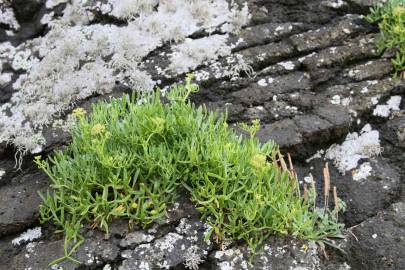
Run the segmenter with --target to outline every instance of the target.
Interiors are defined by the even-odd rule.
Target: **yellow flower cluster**
[[[405,29],[399,25],[395,25],[393,28],[393,32],[397,34],[401,34],[401,32],[405,31]]]
[[[264,167],[266,166],[266,161],[267,163],[266,156],[262,154],[256,154],[254,155],[253,155],[249,163],[251,166],[258,170],[260,170]]]
[[[402,16],[403,13],[404,15],[405,11],[405,7],[401,6],[396,6],[393,10],[392,12],[394,16],[398,17]]]
[[[92,136],[96,136],[104,133],[106,129],[104,125],[100,124],[97,124],[93,126],[91,130],[91,134]]]
[[[84,109],[79,107],[80,108],[77,108],[72,111],[72,115],[77,118],[81,118],[82,117],[87,113],[85,109],[84,111]]]

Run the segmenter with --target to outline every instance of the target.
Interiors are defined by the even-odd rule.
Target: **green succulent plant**
[[[262,144],[254,137],[261,125],[256,120],[252,126],[245,124],[241,125],[251,136],[247,137],[238,136],[228,125],[226,114],[208,111],[204,106],[197,106],[188,100],[189,94],[198,91],[198,86],[191,82],[192,77],[188,76],[184,85],[174,85],[166,96],[167,102],[163,102],[160,90],[154,91],[137,98],[126,95],[121,98],[99,103],[93,105],[91,114],[87,115],[82,111],[76,112],[77,124],[71,129],[72,141],[65,149],[55,152],[49,159],[36,158],[37,165],[48,174],[52,181],[51,188],[46,194],[41,194],[43,202],[40,208],[41,222],[53,221],[65,234],[65,247],[69,246],[69,242],[81,243],[83,239],[79,232],[81,227],[88,226],[109,232],[109,224],[113,219],[124,218],[144,226],[165,218],[167,207],[175,201],[180,189],[187,190],[203,221],[212,226],[206,238],[214,237],[219,242],[226,240],[244,240],[254,251],[270,234],[289,235],[303,239],[319,240],[341,236],[342,224],[338,223],[336,213],[327,210],[319,211],[315,204],[316,196],[315,189],[309,190],[310,196],[301,196],[295,173],[287,167],[276,143],[272,141]],[[65,248],[66,256],[60,259],[71,258],[72,252]]]

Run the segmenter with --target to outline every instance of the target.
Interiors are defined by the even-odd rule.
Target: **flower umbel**
[[[81,118],[81,117],[85,116],[86,112],[87,114],[86,110],[82,109],[84,108],[78,107],[80,108],[77,108],[72,111],[72,115],[77,118]]]
[[[394,8],[393,11],[393,15],[397,17],[399,17],[403,14],[405,13],[405,7],[401,6],[398,6]]]
[[[105,131],[106,130],[104,125],[100,124],[97,124],[93,126],[91,130],[91,134],[92,136],[96,136],[104,133]]]
[[[253,155],[249,163],[251,166],[258,170],[259,170],[266,166],[266,156],[262,154],[256,154],[254,155]]]

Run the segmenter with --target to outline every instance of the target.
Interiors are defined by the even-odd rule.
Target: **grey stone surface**
[[[385,59],[381,59],[377,60],[372,60],[367,62],[363,64],[356,65],[352,67],[345,69],[344,72],[345,76],[346,76],[357,81],[371,80],[380,79],[392,73],[393,72],[393,68],[389,60]]]
[[[320,259],[317,252],[317,248],[314,242],[308,244],[296,241],[286,241],[284,242],[275,240],[264,243],[263,249],[259,251],[254,259],[250,258],[248,251],[244,248],[239,249],[235,248],[230,248],[223,251],[217,251],[211,254],[212,259],[216,265],[216,269],[233,269],[237,270],[256,269],[264,270],[267,269],[277,270],[292,269],[296,270],[311,269],[317,269],[321,266]]]
[[[394,204],[386,210],[371,218],[351,229],[353,235],[350,239],[350,249],[351,254],[350,261],[354,269],[368,269],[373,270],[382,269],[393,270],[405,268],[405,214],[405,204],[403,201]]]
[[[365,31],[365,27],[357,23],[362,21],[361,20],[358,15],[348,15],[343,17],[336,25],[332,26],[327,26],[314,30],[310,30],[304,33],[298,34],[290,37],[291,41],[299,52],[307,52],[312,51],[316,49],[319,50],[337,43],[338,44],[342,42],[342,41],[355,35],[361,31]]]
[[[209,240],[205,242],[204,237],[208,228],[203,225],[199,220],[191,220],[183,218],[175,229],[175,232],[171,232],[162,237],[157,239],[152,243],[142,244],[131,250],[127,250],[125,253],[125,259],[119,269],[119,270],[142,269],[143,266],[149,269],[167,268],[185,265],[192,269],[198,269],[198,265],[204,261],[212,247],[213,243]]]
[[[375,40],[376,36],[373,34],[371,34],[366,36],[358,37],[352,40],[350,40],[343,45],[331,47],[326,49],[321,50],[317,53],[313,53],[305,57],[303,57],[302,61],[304,66],[309,69],[314,69],[323,67],[327,67],[329,68],[335,65],[341,65],[350,62],[363,59],[368,58],[374,57],[378,55],[375,45]]]
[[[85,241],[71,257],[81,263],[79,264],[70,260],[65,260],[49,267],[49,263],[64,256],[64,240],[31,242],[23,246],[21,251],[13,260],[11,264],[11,269],[15,270],[28,269],[34,270],[55,269],[64,269],[71,270],[100,267],[106,264],[106,262],[113,262],[119,257],[119,249],[112,239],[104,239],[102,233],[96,233],[94,236],[87,236]]]
[[[279,40],[285,37],[300,31],[303,26],[301,23],[286,23],[282,24],[278,23],[266,23],[264,24],[256,25],[243,29],[239,35],[230,40],[233,43],[237,43],[237,46],[233,50],[237,51],[243,49],[250,47],[261,45]],[[239,43],[236,42],[240,39],[244,40]]]
[[[294,121],[288,119],[282,120],[269,125],[266,125],[256,134],[260,141],[265,142],[272,140],[276,141],[280,146],[282,148],[292,148],[297,146],[302,143],[302,134],[300,133],[298,128]]]
[[[235,101],[235,103],[239,102],[246,105],[257,105],[261,104],[272,99],[279,94],[283,94],[290,93],[296,91],[302,90],[306,90],[310,88],[309,74],[301,72],[297,72],[288,75],[277,77],[264,77],[259,80],[251,85],[247,88],[238,91],[233,93],[232,96]],[[263,86],[259,85],[261,81],[265,81],[267,85]]]
[[[0,187],[0,236],[7,235],[20,232],[35,223],[37,223],[38,215],[38,208],[41,200],[38,194],[39,191],[45,191],[49,182],[48,178],[42,172],[37,172],[35,173],[23,176],[22,183],[13,184]]]

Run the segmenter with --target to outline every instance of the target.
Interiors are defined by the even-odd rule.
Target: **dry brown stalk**
[[[283,171],[287,171],[288,169],[285,161],[284,158],[281,154],[279,154],[279,158],[281,166],[283,170]]]
[[[303,196],[304,202],[307,202],[308,200],[308,193],[307,184],[304,184],[304,191]]]
[[[328,163],[326,163],[323,171],[324,175],[324,206],[325,210],[327,209],[328,205],[329,198],[330,186],[330,176]]]

